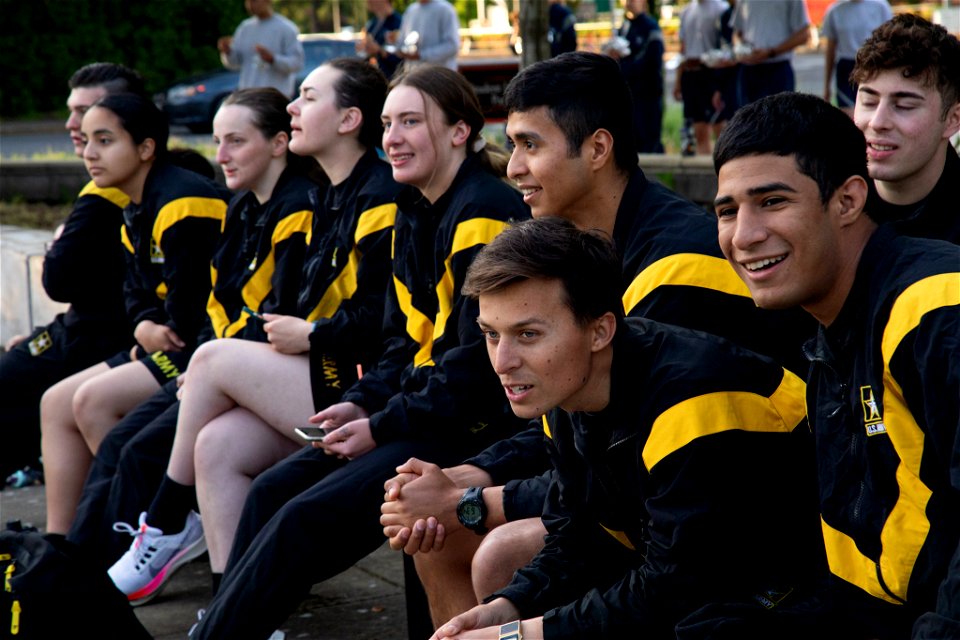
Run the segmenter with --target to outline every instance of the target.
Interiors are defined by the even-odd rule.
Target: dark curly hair
[[[942,104],[941,118],[945,118],[950,108],[960,100],[960,40],[948,33],[944,27],[933,24],[916,14],[900,14],[877,28],[858,51],[850,80],[857,84],[871,80],[883,71],[899,69],[905,78],[918,78],[925,86],[935,86],[941,96]]]

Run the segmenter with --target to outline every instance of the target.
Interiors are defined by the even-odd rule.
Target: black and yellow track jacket
[[[127,269],[124,290],[127,312],[134,327],[143,319],[170,326],[186,344],[185,352],[193,350],[206,319],[206,304],[211,290],[210,267],[231,193],[210,179],[159,159],[151,169],[145,183],[141,203],[129,203],[123,212],[122,243],[126,247]]]
[[[957,189],[960,182],[960,155],[951,145],[947,145],[944,169],[938,181],[931,192],[919,202],[908,205],[894,205],[883,201],[875,191],[871,192],[871,202],[866,206],[871,216],[878,221],[891,224],[899,233],[914,237],[945,240],[955,244],[960,244],[960,206],[958,206]]]
[[[456,436],[466,428],[486,438],[501,427],[512,432],[520,422],[513,416],[497,378],[491,368],[481,332],[477,329],[478,303],[459,294],[468,268],[477,252],[505,228],[509,221],[529,218],[529,212],[518,192],[483,169],[478,160],[471,156],[464,161],[448,191],[432,205],[412,186],[401,193],[393,241],[393,286],[388,288],[384,324],[385,349],[379,363],[342,397],[368,410],[372,435],[378,444],[411,437]],[[495,423],[497,429],[485,429]]]
[[[816,323],[802,310],[774,312],[757,308],[747,288],[724,257],[719,247],[715,217],[662,185],[649,181],[638,168],[630,177],[618,210],[613,235],[614,242],[623,259],[624,312],[631,317],[643,317],[720,336],[756,352],[773,358],[798,375],[805,376],[808,364],[802,350],[803,342],[816,333]],[[533,430],[515,436],[512,442],[497,443],[491,449],[465,462],[485,469],[494,479],[495,484],[505,484],[504,507],[510,519],[537,516],[546,488],[545,481],[517,481],[541,472],[548,465],[540,436]]]
[[[812,361],[807,400],[816,441],[823,531],[831,573],[877,599],[890,603],[888,621],[880,620],[881,629],[897,628],[896,619],[910,621],[926,610],[937,613],[924,618],[927,632],[913,637],[934,638],[960,637],[960,475],[960,249],[948,243],[897,237],[892,230],[881,227],[864,248],[853,287],[837,319],[808,346]]]
[[[91,181],[81,191],[58,239],[52,243],[44,258],[42,282],[45,290],[51,299],[71,304],[69,308],[58,321],[62,322],[69,336],[81,338],[87,334],[114,335],[115,339],[111,341],[116,347],[107,353],[104,358],[133,343],[132,330],[125,311],[123,289],[125,265],[123,248],[117,243],[117,229],[122,223],[122,210],[129,202],[129,197],[115,188],[100,189]]]
[[[356,364],[367,370],[379,359],[383,345],[381,336],[386,292],[391,280],[391,238],[397,212],[396,197],[402,187],[393,180],[391,168],[370,149],[357,163],[346,180],[315,193],[314,219],[296,314],[316,324],[310,336],[310,360],[311,382],[315,406],[319,410],[340,399],[342,393],[357,379]]]
[[[347,179],[337,185],[328,187],[315,210],[307,262],[304,269],[304,280],[298,303],[299,315],[312,322],[317,320],[317,326],[311,335],[311,346],[332,347],[338,345],[349,345],[349,349],[358,353],[379,353],[384,298],[390,281],[391,266],[390,261],[392,231],[397,212],[396,198],[402,187],[393,180],[390,166],[379,159],[371,149],[360,159]]]
[[[233,337],[266,342],[266,336],[261,322],[242,310],[244,306],[260,312],[295,315],[307,246],[306,239],[310,232],[312,219],[311,191],[318,188],[316,184],[288,168],[281,175],[266,203],[261,204],[251,190],[240,192],[230,201],[221,233],[221,238],[211,264],[212,289],[207,304],[209,322],[203,334],[203,339]]]
[[[804,382],[771,360],[705,334],[637,318],[619,324],[613,343],[610,402],[596,413],[551,411],[544,418],[544,428],[551,436],[549,450],[555,472],[544,508],[543,520],[548,532],[543,550],[504,589],[489,598],[506,597],[519,607],[521,618],[543,615],[544,638],[672,638],[675,623],[706,603],[769,596],[817,579],[822,551],[817,533],[816,488],[809,432],[805,423]]]

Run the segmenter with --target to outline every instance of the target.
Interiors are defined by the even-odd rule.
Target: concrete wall
[[[36,326],[49,323],[57,313],[64,311],[67,305],[49,300],[42,286],[42,269],[45,244],[52,239],[52,232],[1,225],[0,230],[0,344],[5,344],[8,339],[17,334],[27,334]]]
[[[18,199],[29,201],[55,201],[70,202],[85,184],[90,180],[82,162],[78,160],[70,160],[41,162],[5,160],[0,165],[0,198],[7,200]]]

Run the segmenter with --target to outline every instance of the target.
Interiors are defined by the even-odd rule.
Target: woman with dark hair
[[[172,571],[206,539],[215,579],[223,570],[242,506],[252,478],[304,445],[293,430],[318,409],[338,400],[343,389],[356,379],[357,365],[370,366],[379,354],[384,292],[389,281],[390,239],[396,208],[393,201],[399,188],[391,178],[389,167],[376,157],[380,107],[387,88],[382,73],[359,59],[335,59],[314,70],[302,83],[300,96],[287,107],[286,121],[292,128],[290,151],[316,161],[331,182],[324,194],[316,193],[311,237],[296,303],[287,313],[269,312],[261,315],[268,344],[234,341],[212,341],[198,350],[186,375],[171,457],[162,483],[136,527],[119,525],[136,537],[129,551],[109,569],[111,577],[136,605],[156,596]],[[215,136],[220,136],[219,128],[231,104],[228,99],[214,121]],[[191,509],[195,489],[203,519],[203,527]],[[242,174],[229,163],[220,162],[228,179]]]
[[[210,261],[219,238],[229,193],[213,181],[171,163],[167,149],[168,129],[165,117],[146,97],[132,94],[107,94],[85,113],[81,127],[84,163],[98,188],[114,187],[131,198],[124,210],[120,238],[126,250],[127,271],[124,289],[126,311],[134,328],[135,347],[60,381],[45,393],[41,402],[41,446],[46,466],[48,532],[64,533],[69,528],[90,460],[106,432],[124,415],[184,369],[197,342],[206,317],[205,309],[211,286]],[[87,428],[80,431],[79,414],[87,416]]]
[[[264,313],[296,313],[302,271],[312,219],[312,205],[318,185],[308,177],[319,170],[314,160],[290,154],[287,147],[291,132],[286,97],[272,88],[244,89],[228,96],[214,118],[214,141],[217,145],[216,158],[228,186],[238,191],[229,204],[221,240],[211,264],[214,285],[207,306],[207,324],[197,353],[203,353],[212,338],[242,338],[228,342],[268,341],[259,316]],[[119,529],[111,535],[103,530],[118,521],[134,521],[158,488],[168,462],[176,428],[178,407],[176,383],[169,383],[112,429],[102,442],[84,488],[76,519],[68,536],[71,541],[84,546],[110,566],[129,547],[129,539]],[[199,355],[191,358],[191,370]]]
[[[459,293],[467,268],[478,250],[505,228],[508,220],[530,215],[519,194],[503,181],[505,162],[497,163],[479,133],[484,121],[473,88],[460,74],[441,67],[425,66],[394,79],[382,111],[383,146],[396,180],[407,185],[399,196],[393,243],[393,283],[387,292],[384,325],[384,352],[377,364],[344,394],[342,402],[324,409],[309,419],[328,432],[315,451],[298,455],[260,475],[250,488],[219,592],[193,634],[194,638],[265,637],[285,619],[312,584],[336,575],[378,547],[384,538],[378,521],[384,483],[411,455],[452,465],[523,425],[511,412],[498,381],[488,363],[482,336],[475,324],[477,305]]]

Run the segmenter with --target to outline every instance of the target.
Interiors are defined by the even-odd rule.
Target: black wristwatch
[[[487,530],[484,524],[487,517],[487,509],[482,497],[483,487],[470,487],[466,491],[458,503],[456,511],[458,520],[464,527],[473,531],[479,535],[485,534]]]

